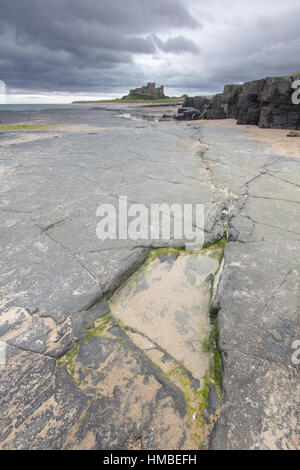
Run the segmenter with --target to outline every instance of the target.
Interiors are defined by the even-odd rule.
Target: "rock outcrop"
[[[223,93],[217,94],[210,100],[204,97],[186,98],[184,105],[199,109],[199,118],[210,119],[219,119],[232,118],[236,119],[238,124],[248,124],[257,125],[263,128],[273,128],[300,129],[300,104],[294,104],[292,100],[292,96],[294,92],[292,85],[295,80],[300,79],[300,73],[289,76],[277,77],[270,77],[245,83],[242,85],[225,85]],[[187,114],[181,118],[190,119]]]
[[[237,112],[238,100],[239,95],[241,91],[242,87],[241,85],[225,85],[223,93],[218,94],[214,96],[211,100],[205,115],[205,119],[215,119],[234,118]]]
[[[211,98],[199,96],[195,97],[186,97],[182,106],[179,110],[178,113],[175,117],[178,120],[188,120],[201,119],[203,118],[211,100]]]
[[[192,107],[183,107],[183,105],[180,109],[180,111],[175,117],[176,120],[194,120],[201,119],[201,113],[199,110],[199,109]]]

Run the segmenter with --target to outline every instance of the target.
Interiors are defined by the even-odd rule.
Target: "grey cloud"
[[[117,27],[121,29],[121,31],[129,33],[148,33],[158,29],[182,28],[183,27],[195,28],[199,26],[197,19],[193,18],[185,7],[183,2],[179,0],[128,0],[124,1],[116,0],[103,0],[99,1],[91,0],[86,0],[83,2],[79,0],[67,0],[66,3],[71,14],[102,25],[102,26]]]
[[[200,50],[196,43],[192,39],[187,39],[183,36],[178,36],[170,38],[164,41],[160,39],[157,35],[153,35],[153,40],[159,49],[165,52],[179,54],[177,53],[185,52],[198,53]]]
[[[71,40],[76,45],[104,46],[108,48],[121,47],[126,48],[126,44],[130,45],[129,50],[133,52],[132,40],[140,34],[144,35],[159,30],[174,28],[194,28],[199,26],[198,22],[190,15],[179,0],[128,0],[124,1],[118,0],[53,0],[28,0],[24,1],[14,0],[0,0],[1,13],[0,22],[5,22],[15,26],[18,36],[49,47],[53,46],[62,48],[69,47]],[[137,49],[137,53],[141,50],[140,43],[144,39],[140,38]]]
[[[155,80],[174,90],[198,94],[204,92],[211,93],[222,90],[225,83],[246,81],[265,76],[289,73],[299,69],[300,32],[299,27],[300,8],[296,1],[282,2],[252,0],[251,5],[235,0],[231,0],[230,7],[217,0],[133,0],[0,0],[0,79],[5,80],[10,87],[25,90],[64,92],[114,92],[122,93],[149,80]]]
[[[125,73],[129,84],[136,84],[134,76],[142,75],[134,65],[133,56],[141,54],[151,55],[157,53],[157,47],[151,36],[154,32],[164,32],[173,29],[187,28],[192,29],[199,27],[198,21],[193,18],[181,0],[50,0],[0,0],[0,56],[1,78],[5,80],[12,86],[31,89],[38,86],[40,90],[49,90],[57,86],[59,90],[70,90],[71,87],[82,86],[82,91],[88,91],[95,88],[97,81],[99,90],[105,86],[106,81],[113,82],[108,76],[115,74],[121,83],[124,81],[123,63],[131,66],[131,74]],[[186,51],[186,46],[183,39],[179,41],[180,51]],[[172,47],[172,43],[165,46]]]

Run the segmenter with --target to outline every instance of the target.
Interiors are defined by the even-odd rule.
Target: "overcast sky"
[[[222,90],[225,83],[237,83],[266,76],[279,75],[300,71],[300,0],[93,0],[0,0],[0,79],[6,82],[12,101],[69,101],[73,98],[122,96],[129,89],[150,81],[156,81],[157,85],[164,84],[167,95],[214,93]]]

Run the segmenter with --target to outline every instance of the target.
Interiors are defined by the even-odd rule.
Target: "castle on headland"
[[[162,96],[164,96],[164,86],[161,86],[156,88],[155,86],[155,82],[148,82],[146,86],[143,86],[140,88],[133,89],[129,91],[129,96],[132,95],[142,95],[146,98],[148,99],[152,99],[157,97],[157,95]]]

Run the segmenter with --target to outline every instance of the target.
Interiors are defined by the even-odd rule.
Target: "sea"
[[[40,111],[50,109],[70,109],[75,110],[73,109],[89,108],[118,109],[131,108],[133,107],[123,105],[113,104],[89,103],[81,104],[61,104],[63,103],[55,104],[51,103],[51,104],[44,103],[42,104],[38,104],[0,104],[0,112],[3,111]]]

